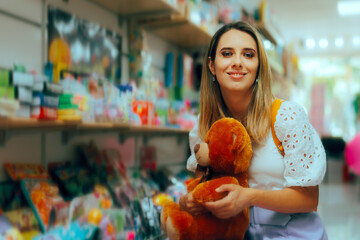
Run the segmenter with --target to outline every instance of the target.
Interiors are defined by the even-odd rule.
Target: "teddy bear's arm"
[[[187,182],[186,188],[187,186],[187,191],[189,192],[193,191],[196,186],[200,183],[201,179],[201,177],[198,178],[194,179],[190,182],[188,184]]]
[[[202,203],[206,202],[215,201],[223,198],[228,194],[225,192],[216,192],[215,190],[219,187],[224,184],[235,184],[239,185],[238,181],[236,178],[232,177],[223,177],[211,180],[201,183],[194,188],[193,193],[193,198],[195,202]]]

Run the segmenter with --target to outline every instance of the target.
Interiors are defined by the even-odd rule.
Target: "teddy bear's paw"
[[[224,198],[227,194],[227,192],[217,192],[216,189],[222,185],[225,184],[234,184],[239,185],[239,183],[237,179],[233,177],[221,177],[223,178],[219,178],[204,182],[198,185],[193,191],[193,198],[196,202],[201,203],[215,201]]]
[[[166,224],[167,228],[166,229],[167,235],[170,240],[180,240],[180,234],[178,229],[176,229],[176,228],[172,222],[170,218],[168,218],[168,220]]]
[[[170,211],[176,210],[179,211],[180,209],[180,205],[172,201],[167,201],[169,202],[164,203],[162,207],[161,215],[160,216],[161,226],[164,231],[167,229],[166,225],[167,221]]]
[[[170,240],[192,240],[195,235],[196,224],[193,217],[188,213],[183,211],[176,210],[169,212],[169,213],[166,224],[166,231],[168,236]]]

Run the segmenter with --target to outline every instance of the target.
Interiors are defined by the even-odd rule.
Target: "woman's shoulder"
[[[284,176],[286,180],[286,186],[314,186],[320,184],[325,173],[326,165],[326,159],[323,147],[320,139],[316,131],[312,126],[309,120],[306,110],[299,104],[293,101],[284,101],[281,105],[278,111],[276,121],[274,126],[276,135],[282,143],[285,151],[285,167]]]
[[[281,104],[278,110],[276,117],[276,121],[282,121],[292,123],[303,120],[307,120],[308,118],[307,113],[304,107],[298,103],[294,101],[284,100]]]
[[[282,100],[281,107],[284,108],[299,108],[304,109],[304,107],[302,105],[295,101],[289,100]]]
[[[309,123],[308,115],[307,114],[305,109],[299,103],[292,101],[287,101],[287,100],[282,102],[280,106],[276,115],[276,122],[275,120],[274,126],[276,133],[281,135],[286,133],[289,132],[293,132],[293,130],[306,127]]]

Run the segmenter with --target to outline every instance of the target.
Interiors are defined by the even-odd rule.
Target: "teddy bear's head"
[[[213,123],[204,140],[204,142],[196,146],[194,150],[196,154],[197,161],[200,166],[211,166],[214,171],[230,174],[235,174],[246,171],[249,165],[252,154],[251,140],[244,126],[238,121],[232,118],[223,118]]]

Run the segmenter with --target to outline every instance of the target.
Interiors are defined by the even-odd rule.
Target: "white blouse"
[[[263,144],[253,144],[253,154],[248,172],[249,172],[249,187],[262,189],[277,190],[292,186],[315,186],[320,184],[325,174],[326,166],[326,157],[324,149],[319,136],[316,131],[311,125],[303,108],[295,102],[285,101],[281,105],[276,117],[276,121],[274,127],[276,135],[283,145],[285,152],[285,157],[281,155],[274,142],[270,131]],[[194,146],[201,141],[198,134],[198,121],[189,133],[189,143],[191,151],[191,155],[187,162],[187,169],[194,172],[196,169],[197,164],[193,150]]]

